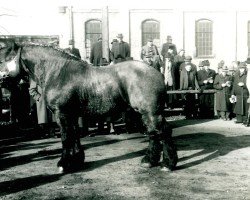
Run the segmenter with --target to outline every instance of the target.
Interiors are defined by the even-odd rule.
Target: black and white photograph
[[[177,0],[173,1],[165,0],[124,1],[114,0],[0,0],[0,200],[192,200],[250,200],[250,3],[244,0],[230,1]]]

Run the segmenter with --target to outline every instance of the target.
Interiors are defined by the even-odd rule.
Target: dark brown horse
[[[142,116],[142,120],[147,130],[149,137],[149,146],[145,156],[142,161],[143,165],[148,167],[158,165],[160,160],[161,151],[163,148],[163,158],[162,165],[166,168],[172,170],[176,167],[177,161],[177,154],[176,149],[172,141],[172,130],[162,116],[165,102],[165,95],[166,91],[163,78],[160,72],[139,61],[129,61],[109,66],[98,68],[89,66],[86,62],[79,59],[59,49],[44,45],[32,44],[18,44],[10,39],[0,39],[0,50],[1,76],[21,76],[27,74],[43,88],[47,103],[50,109],[54,112],[58,124],[61,130],[62,148],[62,156],[58,164],[65,171],[69,171],[82,164],[84,160],[84,151],[80,144],[80,139],[76,130],[78,116],[93,117],[97,118],[101,117],[112,116],[127,109],[128,107],[132,108]]]

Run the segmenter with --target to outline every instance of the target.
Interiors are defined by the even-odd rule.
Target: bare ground
[[[61,147],[60,139],[56,138],[6,143],[1,142],[0,151],[0,199],[10,200],[15,199],[86,199],[137,199],[148,199],[152,200],[163,199],[203,199],[250,199],[250,129],[231,121],[209,120],[198,121],[192,120],[170,121],[174,128],[173,136],[177,145],[179,158],[178,169],[173,172],[163,172],[160,167],[146,169],[141,167],[140,162],[147,146],[147,137],[138,133],[115,135],[106,135],[82,138],[82,143],[85,147],[86,161],[83,170],[70,174],[59,174],[56,164],[60,157]]]

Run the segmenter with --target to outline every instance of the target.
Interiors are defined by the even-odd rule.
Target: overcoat
[[[187,73],[186,69],[183,69],[180,73],[180,89],[182,90],[186,90],[190,89],[188,83],[188,71]],[[199,89],[198,81],[197,80],[196,75],[196,71],[192,70],[189,72],[191,83],[191,89]]]
[[[213,89],[213,82],[208,82],[210,81],[214,81],[214,80],[216,73],[214,70],[210,69],[207,70],[203,69],[205,70],[199,70],[197,73],[197,80],[201,90],[209,89]],[[208,116],[210,111],[214,108],[214,94],[204,94],[204,93],[199,95],[200,107],[201,115]],[[204,83],[205,80],[209,81],[206,83]]]
[[[232,106],[229,100],[229,99],[231,96],[231,91],[233,83],[232,80],[232,76],[228,75],[223,76],[222,74],[217,74],[215,78],[213,86],[217,91],[215,95],[216,95],[216,110],[224,112],[228,112],[232,110],[231,109]],[[226,87],[222,87],[222,84],[227,82],[228,81],[231,83],[229,88],[227,85]]]
[[[36,82],[31,79],[30,82],[29,92],[30,94],[36,102],[37,114],[38,124],[48,123],[48,113],[45,100],[42,89]]]
[[[174,66],[175,70],[174,75],[176,83],[175,81],[176,90],[177,89],[181,88],[179,87],[180,83],[180,66],[183,62],[184,63],[185,56],[176,55],[175,57],[174,55],[174,64],[175,68]]]
[[[178,54],[177,53],[176,45],[171,43],[166,42],[168,43],[164,43],[162,46],[161,54],[163,58],[164,61],[165,59],[165,58],[168,52],[168,50],[170,47],[174,50],[173,51],[174,56]]]
[[[127,57],[128,59],[130,56],[130,48],[129,44],[123,41],[121,42],[115,42],[112,44],[111,53],[111,59],[115,64],[118,60],[125,61]]]
[[[197,73],[197,80],[199,85],[201,89],[213,89],[213,83],[209,83],[209,82],[206,84],[202,81],[210,79],[214,81],[215,75],[216,77],[216,72],[214,70],[210,69],[207,70],[209,71],[203,70],[199,70]]]
[[[90,58],[90,63],[91,63],[95,66],[100,66],[100,62],[103,56],[102,53],[102,41],[97,41],[99,42],[94,43],[91,49]]]
[[[248,107],[247,100],[249,96],[249,92],[246,85],[246,81],[247,73],[241,74],[238,72],[237,72],[234,77],[234,82],[232,92],[232,94],[236,96],[237,98],[237,100],[234,109],[234,113],[240,115],[247,115]],[[244,84],[241,88],[238,84],[239,82],[243,82]]]

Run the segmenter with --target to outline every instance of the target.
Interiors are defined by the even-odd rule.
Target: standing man
[[[115,63],[113,64],[125,61],[128,59],[129,59],[130,55],[130,47],[128,43],[123,41],[123,36],[121,33],[117,35],[118,42],[114,42],[112,45],[111,54],[111,60]]]
[[[102,46],[102,38],[100,37],[96,43],[94,43],[91,49],[90,59],[90,63],[91,63],[95,66],[102,66],[103,64],[102,59],[103,61]]]
[[[173,51],[173,56],[176,56],[177,54],[176,45],[172,43],[172,38],[169,34],[167,37],[167,42],[162,45],[161,55],[162,55],[164,61],[165,61],[164,59],[166,56],[166,55],[169,51],[169,49],[172,49]]]
[[[185,56],[184,63],[183,62],[180,66],[180,70],[181,72],[184,68],[185,70],[185,66],[190,65],[192,70],[193,72],[194,70],[196,74],[197,70],[197,68],[195,64],[192,63],[192,57],[190,56]]]
[[[175,70],[174,74],[176,82],[176,89],[177,89],[181,88],[179,87],[180,83],[180,66],[183,62],[184,64],[185,56],[185,50],[183,49],[181,49],[175,57],[174,55],[174,60]]]
[[[233,82],[232,83],[232,78],[229,74],[228,76],[228,70],[227,66],[223,66],[221,69],[221,73],[217,74],[213,85],[214,87],[217,91],[215,94],[215,99],[216,99],[215,103],[216,105],[215,107],[218,117],[225,121],[228,120],[230,120],[230,114],[232,110],[232,106],[230,102],[231,91]]]
[[[39,133],[41,137],[50,137],[54,135],[55,134],[52,125],[53,119],[55,122],[55,120],[52,115],[52,114],[47,107],[47,105],[44,94],[44,88],[43,88],[34,81],[31,78],[30,81],[29,93],[35,101],[36,102],[37,120],[39,128]]]
[[[236,119],[235,123],[242,123],[246,124],[247,122],[247,117],[248,107],[247,100],[249,96],[249,92],[247,88],[246,81],[247,75],[247,71],[246,66],[248,65],[244,62],[241,62],[239,65],[239,71],[235,74],[232,92],[232,98],[236,98],[236,103],[234,108],[234,112],[236,115]]]
[[[74,45],[74,40],[70,39],[72,40],[69,40],[69,47],[65,49],[65,51],[76,56],[76,57],[81,58],[80,52],[79,49],[75,48]]]
[[[160,71],[160,63],[158,50],[156,46],[156,45],[153,44],[153,39],[149,38],[146,45],[142,47],[141,54],[141,58],[144,62],[153,67],[159,71]]]
[[[180,72],[180,90],[198,90],[199,88],[198,82],[196,76],[196,72],[193,68],[192,70],[192,66],[189,64],[190,65],[185,65],[184,69]],[[195,105],[195,94],[189,93],[187,93],[183,95],[184,105],[184,112],[187,120],[188,119],[195,118],[197,114],[197,111]]]
[[[208,60],[207,60],[202,61],[202,62],[204,66],[204,69],[198,71],[197,74],[197,78],[199,86],[202,91],[208,89],[213,89],[213,84],[215,77],[216,73],[214,70],[210,69],[210,64]],[[213,118],[214,116],[214,94],[201,94],[199,95],[200,109],[200,117],[205,119],[206,118]]]

